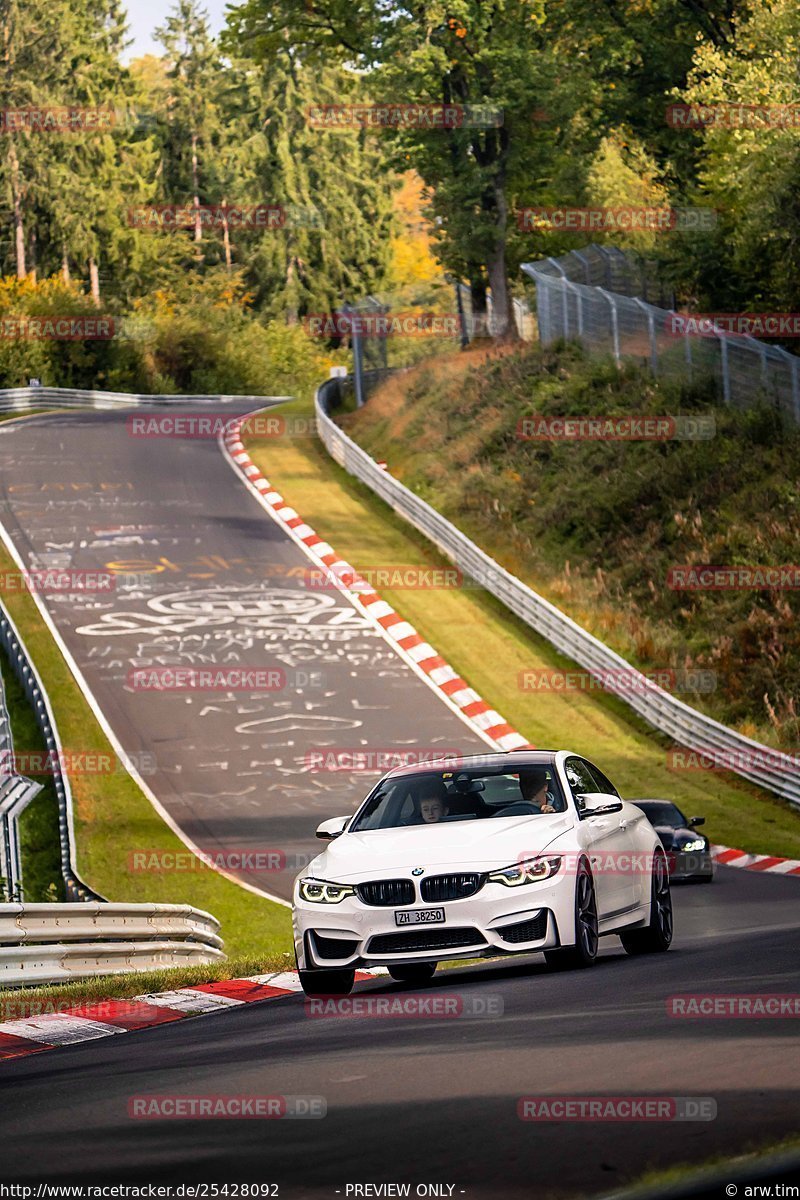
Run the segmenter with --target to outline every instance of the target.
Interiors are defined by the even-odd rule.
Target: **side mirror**
[[[699,816],[694,816],[688,819],[688,826],[691,828],[705,824],[705,817]]]
[[[598,792],[577,794],[576,799],[581,817],[609,814],[622,811],[623,805],[621,800],[614,795]]]
[[[321,840],[332,841],[341,835],[345,830],[351,818],[349,814],[347,816],[328,819],[320,824],[316,831],[316,837]]]

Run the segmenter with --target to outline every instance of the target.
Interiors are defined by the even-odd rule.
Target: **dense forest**
[[[214,39],[199,0],[177,0],[156,33],[162,52],[125,63],[126,15],[118,0],[2,0],[0,156],[5,234],[0,245],[0,316],[110,313],[116,317],[114,340],[14,338],[7,330],[0,342],[0,385],[21,383],[31,374],[53,383],[95,383],[146,390],[262,390],[265,370],[313,374],[336,348],[306,336],[303,319],[361,297],[445,278],[463,279],[480,314],[490,289],[500,335],[513,335],[509,299],[524,288],[519,263],[600,239],[659,257],[684,303],[718,311],[797,308],[800,256],[796,219],[800,191],[800,8],[789,0],[493,0],[387,5],[371,0],[249,0],[229,6],[226,28]],[[714,224],[701,230],[572,232],[519,222],[516,214],[530,205],[698,207],[715,211]],[[669,118],[672,105],[784,105],[782,120],[678,122]],[[457,115],[439,122],[406,119],[408,107],[428,105]],[[355,106],[357,115],[333,125],[313,115]],[[374,124],[362,116],[372,105],[401,117]]]

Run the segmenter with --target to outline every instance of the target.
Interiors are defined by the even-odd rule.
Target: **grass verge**
[[[185,846],[163,821],[137,784],[122,767],[106,774],[84,772],[71,776],[79,873],[97,892],[117,902],[187,903],[212,913],[221,923],[221,933],[229,956],[279,954],[291,949],[290,910],[250,892],[193,859],[192,868],[180,873],[151,870],[144,872],[131,869],[135,851],[161,851],[189,855]],[[30,593],[13,590],[4,601],[34,661],[51,700],[63,745],[73,752],[104,756],[113,764],[118,759],[63,658]],[[17,566],[4,546],[0,544],[0,571],[16,572]]]
[[[42,790],[24,810],[19,820],[20,847],[25,900],[29,903],[65,900],[65,891],[61,870],[58,803],[52,776],[35,776],[25,770],[24,757],[21,772],[42,785]],[[29,752],[47,752],[44,739],[36,723],[33,710],[21,685],[18,681],[4,652],[0,649],[0,663],[15,753],[26,757]]]
[[[690,812],[707,816],[706,830],[713,841],[754,851],[800,858],[800,817],[785,803],[727,773],[675,770],[668,765],[668,742],[642,722],[615,697],[593,693],[526,692],[517,685],[521,669],[571,669],[573,665],[484,591],[460,588],[420,589],[380,589],[384,598],[418,629],[475,689],[534,744],[548,748],[569,747],[596,760],[628,797],[670,797]],[[249,441],[247,450],[268,479],[312,527],[358,570],[369,571],[381,566],[449,566],[430,544],[370,491],[336,465],[315,437]],[[297,400],[282,408],[284,417],[312,418],[312,402]]]
[[[736,1181],[755,1168],[764,1160],[770,1160],[781,1155],[790,1155],[794,1152],[800,1152],[800,1136],[790,1135],[777,1142],[761,1143],[756,1136],[748,1141],[734,1158],[723,1154],[716,1155],[701,1163],[680,1163],[667,1168],[647,1171],[634,1182],[614,1194],[622,1200],[629,1194],[633,1197],[662,1188],[674,1187],[702,1181],[705,1174],[715,1174],[724,1171],[725,1178],[721,1183]]]
[[[0,990],[0,1022],[13,1020],[44,1013],[61,1012],[80,1005],[111,999],[125,999],[139,995],[176,989],[194,985],[294,969],[294,957],[288,952],[229,958],[226,962],[207,965],[196,965],[113,976],[98,976],[66,983]]]

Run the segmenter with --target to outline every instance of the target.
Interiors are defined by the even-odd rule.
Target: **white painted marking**
[[[0,1024],[0,1033],[6,1033],[38,1042],[56,1045],[67,1045],[89,1040],[94,1040],[114,1034],[125,1032],[123,1028],[90,1019],[62,1014],[46,1014],[41,1016],[33,1017]]]

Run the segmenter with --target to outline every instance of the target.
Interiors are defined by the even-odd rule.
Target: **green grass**
[[[719,407],[711,389],[700,381],[693,389],[658,383],[632,364],[620,369],[610,360],[589,360],[575,347],[534,348],[437,359],[383,385],[361,411],[342,417],[341,424],[373,457],[388,459],[391,472],[507,567],[614,649],[643,669],[695,667],[715,675],[716,687],[683,696],[690,703],[750,737],[795,751],[800,744],[800,592],[789,590],[685,591],[668,586],[669,568],[686,564],[781,565],[797,563],[800,549],[800,431],[756,399],[747,412]],[[534,442],[518,437],[518,422],[532,416],[613,415],[713,415],[717,430],[709,440]]]
[[[198,869],[181,872],[134,870],[132,855],[137,851],[180,852],[186,860],[186,847],[161,819],[146,796],[124,769],[108,773],[82,772],[71,776],[78,859],[76,869],[89,885],[112,901],[129,902],[187,903],[212,913],[221,923],[226,952],[232,956],[281,954],[291,948],[290,910],[254,894],[198,863]],[[71,751],[116,757],[28,592],[14,591],[5,596],[6,605],[34,661],[51,700],[63,745]],[[0,545],[0,572],[18,570],[6,549]]]
[[[34,776],[25,769],[25,756],[31,752],[46,751],[44,739],[36,723],[33,710],[21,685],[13,673],[5,653],[0,649],[0,668],[3,680],[15,754],[22,757],[21,771],[41,784],[42,790],[22,813],[19,822],[21,861],[24,884],[24,898],[29,903],[65,900],[64,885],[61,873],[58,803],[52,775]]]
[[[452,588],[435,590],[381,589],[386,600],[411,622],[489,703],[536,745],[548,748],[570,747],[597,761],[627,796],[663,796],[674,799],[692,814],[704,814],[712,841],[756,851],[800,858],[800,817],[784,803],[726,773],[674,771],[667,766],[668,743],[638,720],[624,704],[610,696],[582,693],[532,693],[519,690],[518,675],[522,669],[563,668],[571,665],[486,593],[475,589]],[[448,566],[425,539],[370,492],[336,465],[316,439],[285,439],[268,444],[254,439],[248,447],[254,461],[286,499],[337,552],[359,570],[388,565]],[[281,409],[285,416],[311,416],[310,402],[295,401]],[[383,443],[391,464],[395,452]]]
[[[800,1151],[800,1138],[794,1134],[775,1142],[764,1142],[755,1134],[742,1145],[739,1155],[733,1157],[728,1154],[715,1155],[701,1162],[675,1164],[665,1169],[648,1170],[634,1182],[614,1194],[624,1198],[629,1192],[633,1195],[640,1195],[642,1191],[688,1183],[704,1172],[725,1169],[726,1181],[735,1182],[746,1171],[758,1166],[762,1159]],[[745,1195],[744,1189],[740,1189],[740,1194]]]
[[[223,963],[187,966],[120,975],[93,977],[68,983],[0,990],[0,1022],[22,1018],[48,1012],[65,1011],[70,1008],[107,999],[123,999],[142,994],[171,990],[204,983],[240,978],[294,969],[294,956],[288,952],[229,958]]]

